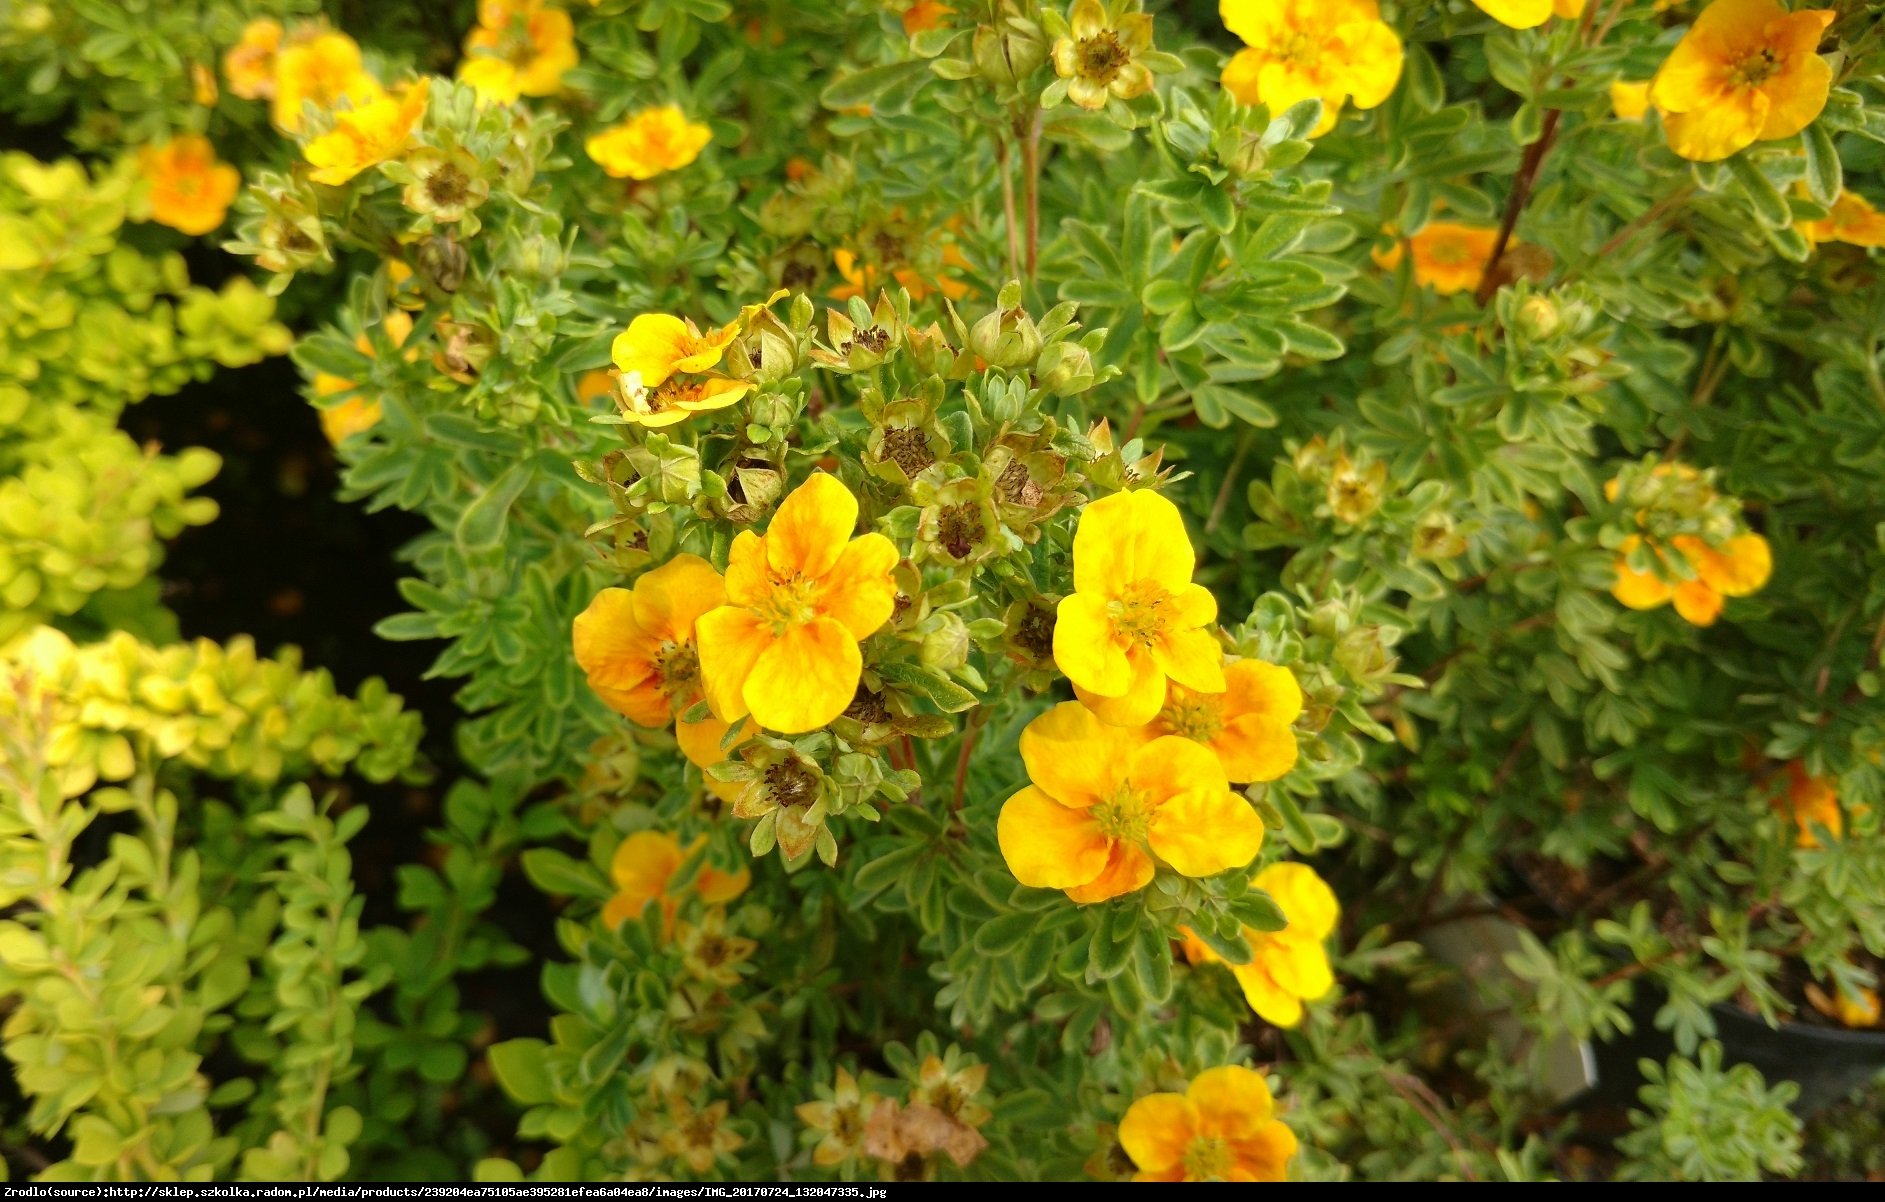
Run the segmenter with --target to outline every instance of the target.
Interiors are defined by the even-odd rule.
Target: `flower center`
[[[893,427],[886,430],[881,458],[893,461],[910,477],[914,477],[936,462],[935,455],[929,446],[926,433],[918,427]]]
[[[1078,44],[1079,74],[1101,86],[1110,85],[1130,60],[1130,53],[1119,41],[1115,31],[1107,30],[1091,38],[1083,39]]]
[[[690,697],[698,692],[700,677],[698,653],[692,642],[675,643],[663,640],[656,654],[654,664],[664,692],[675,701]]]
[[[700,963],[709,968],[718,967],[729,959],[729,948],[727,942],[723,937],[715,935],[705,935],[699,941],[695,953]]]
[[[982,540],[982,524],[977,506],[972,503],[962,503],[942,508],[938,520],[938,541],[951,556],[959,560],[967,558]]]
[[[435,206],[445,207],[461,204],[468,196],[469,179],[456,165],[448,163],[435,170],[427,177],[425,185],[426,195]]]
[[[1152,813],[1146,799],[1127,782],[1111,797],[1096,804],[1091,811],[1094,823],[1107,838],[1135,843],[1145,842]]]
[[[769,766],[764,773],[764,784],[771,800],[781,808],[809,805],[814,800],[817,790],[817,781],[796,759],[787,759]]]
[[[1051,654],[1057,614],[1053,609],[1037,605],[1030,605],[1020,618],[1014,636],[1016,645],[1038,659],[1044,659]]]
[[[760,616],[771,623],[775,637],[782,635],[787,628],[809,622],[818,615],[814,602],[817,582],[794,575],[785,578],[771,577],[771,587],[764,602],[756,609]]]
[[[837,1108],[831,1133],[846,1146],[860,1142],[864,1132],[864,1121],[860,1106],[847,1106]]]
[[[1167,703],[1160,716],[1163,725],[1179,735],[1199,742],[1208,743],[1217,737],[1224,725],[1224,716],[1216,698],[1210,695],[1201,695],[1174,686],[1169,690]]]
[[[1231,1149],[1223,1139],[1212,1137],[1196,1137],[1187,1145],[1183,1160],[1187,1177],[1193,1180],[1221,1180],[1231,1166]]]
[[[1135,581],[1127,586],[1122,594],[1109,603],[1115,637],[1142,644],[1149,647],[1166,633],[1173,619],[1172,595],[1160,586],[1148,581]]]
[[[889,721],[891,716],[882,694],[871,690],[860,681],[859,685],[852,701],[845,711],[846,716],[868,727]]]
[[[1030,507],[1038,505],[1043,496],[1043,490],[1033,482],[1025,462],[1018,459],[1011,461],[998,477],[996,483],[996,490],[1005,502]]]
[[[1733,64],[1729,76],[1735,84],[1745,87],[1758,87],[1778,72],[1781,65],[1773,49],[1764,47],[1756,51],[1742,56]]]

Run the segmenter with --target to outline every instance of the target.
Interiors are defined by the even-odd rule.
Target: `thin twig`
[[[1213,533],[1219,524],[1227,507],[1233,488],[1254,436],[1254,428],[1246,427],[1241,436],[1232,459],[1226,471],[1224,480],[1216,497],[1204,528],[1205,535]]]
[[[1560,110],[1552,109],[1546,113],[1538,139],[1528,146],[1514,181],[1494,244],[1483,269],[1480,283],[1475,295],[1476,303],[1483,306],[1498,289],[1502,281],[1498,267],[1507,250],[1520,215],[1529,198],[1544,160],[1555,141],[1562,114]]]
[[[1013,181],[1009,166],[1009,156],[1007,140],[997,135],[997,154],[998,170],[1001,180],[1006,234],[1008,278],[1018,278],[1020,255],[1017,209]]]
[[[1042,134],[1042,110],[1035,106],[1022,140],[1026,217],[1026,270],[1028,279],[1032,280],[1036,274],[1038,255],[1039,226],[1040,142]]]

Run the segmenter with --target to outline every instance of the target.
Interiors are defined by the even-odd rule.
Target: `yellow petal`
[[[1370,109],[1384,102],[1397,86],[1404,64],[1404,50],[1400,38],[1391,27],[1376,18],[1348,27],[1353,32],[1348,42],[1349,66],[1341,80],[1350,98],[1359,109]],[[1329,103],[1325,99],[1324,133],[1339,112],[1340,102]]]
[[[890,620],[895,611],[897,589],[891,574],[900,558],[895,544],[881,534],[867,533],[851,540],[843,548],[831,569],[820,581],[816,603],[821,612],[844,625],[856,640],[868,637]]]
[[[1265,55],[1253,49],[1244,49],[1232,56],[1221,74],[1221,84],[1241,105],[1254,106],[1263,102],[1260,87],[1262,69],[1267,60]]]
[[[764,536],[769,567],[781,578],[793,573],[805,578],[821,578],[831,571],[854,534],[858,515],[858,502],[850,490],[832,475],[820,471],[807,479],[782,502]]]
[[[1151,645],[1151,656],[1165,674],[1174,681],[1198,692],[1214,694],[1224,692],[1223,648],[1212,634],[1202,629],[1170,631]]]
[[[704,769],[709,768],[726,761],[732,751],[749,739],[759,729],[748,719],[743,722],[741,734],[730,749],[724,746],[727,733],[731,728],[729,724],[711,716],[696,722],[677,722],[675,729],[676,741],[684,756],[692,763]],[[722,801],[732,804],[744,790],[744,782],[721,781],[703,772],[706,790]]]
[[[1501,24],[1513,29],[1530,29],[1541,25],[1553,15],[1553,0],[1472,0],[1475,5]]]
[[[1076,697],[1106,724],[1127,727],[1139,727],[1151,722],[1163,707],[1167,696],[1167,676],[1154,656],[1143,647],[1133,646],[1125,654],[1128,671],[1128,684],[1125,692],[1115,697],[1102,696],[1088,691],[1076,682],[1074,688]]]
[[[1138,1169],[1148,1172],[1157,1172],[1180,1166],[1187,1148],[1197,1132],[1199,1115],[1186,1096],[1173,1093],[1153,1093],[1135,1100],[1121,1120],[1117,1132],[1119,1142]]]
[[[1256,951],[1270,977],[1279,988],[1304,1001],[1310,1001],[1324,996],[1334,988],[1334,978],[1326,950],[1320,942],[1312,939],[1274,936]]]
[[[1619,558],[1616,564],[1617,579],[1611,590],[1614,598],[1629,608],[1640,610],[1654,609],[1668,602],[1674,590],[1666,581],[1652,573],[1637,572],[1630,568],[1625,559]]]
[[[1298,1138],[1284,1122],[1274,1120],[1264,1124],[1252,1135],[1232,1144],[1234,1166],[1231,1179],[1259,1182],[1279,1182],[1287,1180],[1287,1163],[1298,1151]]]
[[[1262,1074],[1243,1066],[1231,1065],[1205,1070],[1191,1081],[1186,1094],[1198,1117],[1197,1133],[1205,1136],[1235,1140],[1249,1139],[1272,1118],[1273,1097]]]
[[[1271,865],[1254,877],[1253,884],[1274,898],[1288,920],[1288,931],[1319,942],[1332,932],[1339,917],[1339,903],[1333,891],[1308,864],[1286,861]]]
[[[1242,715],[1230,719],[1208,745],[1218,754],[1230,782],[1244,783],[1276,780],[1288,773],[1297,761],[1299,754],[1298,742],[1292,728],[1257,715]]]
[[[1757,138],[1766,141],[1793,137],[1819,117],[1828,99],[1833,73],[1827,62],[1815,54],[1807,53],[1791,58],[1761,86],[1771,104]],[[1798,13],[1796,17],[1812,17],[1807,13]]]
[[[1753,89],[1740,89],[1723,99],[1688,112],[1665,114],[1663,124],[1670,148],[1682,158],[1706,162],[1724,159],[1754,143],[1765,124],[1770,103],[1765,95]]]
[[[695,555],[682,553],[638,579],[634,591],[634,615],[640,628],[654,638],[676,643],[691,641],[696,620],[700,615],[725,603],[725,590],[721,575],[705,560]]]
[[[734,538],[729,551],[728,568],[724,582],[728,603],[748,608],[763,608],[769,603],[772,587],[763,538],[750,530],[743,530]]]
[[[602,589],[572,624],[572,644],[575,657],[591,687],[612,708],[641,725],[655,727],[665,725],[669,717],[669,705],[654,675],[653,646],[634,618],[632,592],[623,588]]]
[[[1710,626],[1717,620],[1724,606],[1724,596],[1701,580],[1690,580],[1676,587],[1673,595],[1674,607],[1682,618],[1697,626]]]
[[[1228,787],[1224,770],[1216,755],[1203,745],[1179,736],[1167,735],[1143,743],[1131,751],[1126,767],[1126,775],[1133,789],[1157,806],[1193,791],[1224,792]]]
[[[1147,741],[1144,729],[1116,727],[1103,724],[1080,702],[1063,702],[1032,720],[1023,731],[1019,743],[1021,756],[1032,783],[1066,806],[1088,807],[1118,792],[1127,776],[1133,753]]]
[[[1124,651],[1115,640],[1108,602],[1102,595],[1089,592],[1076,592],[1061,599],[1057,606],[1053,645],[1055,663],[1076,686],[1102,696],[1118,696],[1127,692],[1132,683],[1132,668]]]
[[[695,626],[704,695],[714,716],[730,723],[746,716],[749,710],[743,694],[758,658],[771,647],[774,641],[770,625],[748,610],[730,604],[701,615]]]
[[[785,734],[803,733],[820,728],[841,715],[855,696],[863,662],[857,641],[843,625],[829,618],[817,618],[788,627],[754,662],[743,689],[744,700],[755,721],[766,728]]]
[[[1249,864],[1261,848],[1265,828],[1248,802],[1226,788],[1219,791],[1197,790],[1166,800],[1153,817],[1148,840],[1154,852],[1180,874],[1191,877],[1204,877]]]
[[[623,373],[639,373],[643,386],[652,389],[666,382],[675,371],[679,360],[685,356],[690,337],[687,325],[680,317],[662,313],[637,315],[626,330],[613,340],[611,351],[614,364]]]
[[[1074,540],[1075,591],[1116,598],[1127,585],[1147,581],[1175,593],[1190,585],[1196,559],[1179,510],[1172,502],[1154,491],[1139,490],[1113,494],[1089,504],[1081,515]]]
[[[1067,888],[1065,892],[1070,900],[1083,905],[1101,902],[1139,890],[1151,881],[1156,870],[1149,857],[1138,848],[1122,842],[1114,842],[1105,868],[1097,878],[1085,885]]]
[[[1252,1009],[1264,1020],[1278,1027],[1290,1028],[1300,1023],[1304,1012],[1301,1000],[1281,987],[1272,979],[1259,961],[1254,960],[1249,964],[1232,967],[1232,971]]]
[[[1100,831],[1086,810],[1063,805],[1039,788],[1031,786],[1014,793],[1003,806],[997,825],[998,845],[1011,872],[1021,884],[1036,888],[1070,888],[1088,884],[1101,875],[1108,865],[1110,841]]]
[[[1304,697],[1295,676],[1288,668],[1260,660],[1247,658],[1233,661],[1223,667],[1226,684],[1223,701],[1225,711],[1234,716],[1250,715],[1281,724],[1293,723],[1302,712]]]
[[[1227,30],[1249,45],[1266,44],[1280,36],[1286,36],[1293,31],[1287,25],[1286,6],[1274,0],[1220,0],[1219,9],[1221,20]]]
[[[683,858],[678,839],[664,832],[644,830],[630,834],[617,846],[611,861],[611,876],[619,891],[630,899],[639,898],[643,902],[660,896]],[[638,912],[641,905],[635,904],[632,912]]]

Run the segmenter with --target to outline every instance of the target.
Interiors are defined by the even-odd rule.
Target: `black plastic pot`
[[[1806,1119],[1838,1102],[1885,1070],[1885,1031],[1843,1029],[1782,1021],[1776,1028],[1734,1006],[1719,1003],[1711,1008],[1724,1054],[1724,1063],[1752,1063],[1769,1083],[1785,1080],[1796,1082],[1801,1090],[1791,1109]],[[1635,1027],[1631,1034],[1592,1044],[1598,1079],[1588,1099],[1630,1105],[1643,1082],[1638,1060],[1666,1061],[1675,1051],[1672,1036],[1654,1027],[1653,1018],[1663,999],[1662,992],[1646,982],[1639,982],[1630,1012]]]

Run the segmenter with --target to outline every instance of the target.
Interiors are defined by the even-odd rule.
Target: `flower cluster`
[[[1728,598],[1749,596],[1766,584],[1772,571],[1772,551],[1763,535],[1747,531],[1705,479],[1684,464],[1659,464],[1647,473],[1635,473],[1626,490],[1623,476],[1606,483],[1606,497],[1637,507],[1632,517],[1639,532],[1627,535],[1619,544],[1612,595],[1630,609],[1651,610],[1672,602],[1679,615],[1696,626],[1710,626],[1718,619]]]

